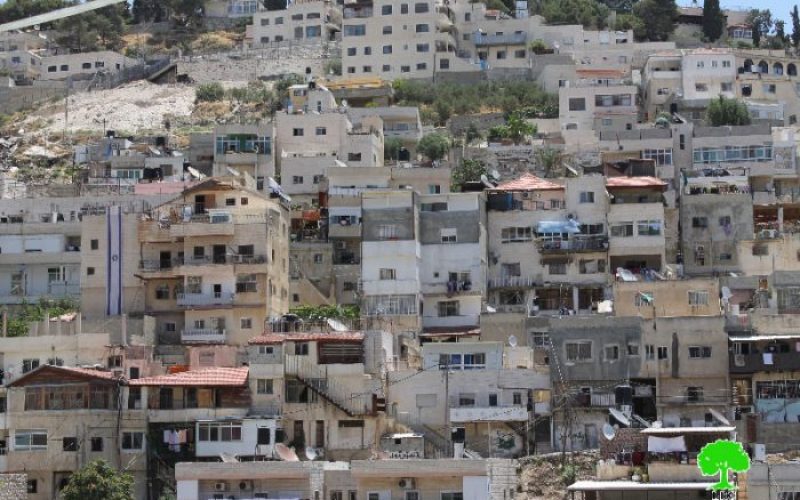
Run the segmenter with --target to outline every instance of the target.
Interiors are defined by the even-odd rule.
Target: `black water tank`
[[[628,406],[632,405],[633,388],[629,385],[620,385],[615,388],[615,402],[616,406]]]

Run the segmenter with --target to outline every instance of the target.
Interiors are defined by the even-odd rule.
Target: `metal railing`
[[[209,294],[203,293],[196,294],[192,293],[180,293],[176,294],[177,302],[178,306],[203,306],[228,305],[232,304],[234,299],[234,294],[221,292]]]
[[[294,376],[301,380],[312,389],[351,415],[366,415],[372,413],[372,394],[353,392],[353,388],[339,382],[335,377],[329,379],[327,365],[318,365],[311,361],[310,356],[303,356],[285,355],[284,370],[286,375]]]
[[[181,331],[181,341],[188,343],[194,342],[205,343],[225,343],[226,335],[226,329],[187,329]]]

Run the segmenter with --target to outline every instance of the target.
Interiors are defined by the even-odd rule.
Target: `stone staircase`
[[[305,356],[286,355],[284,366],[285,374],[296,378],[319,396],[351,417],[373,415],[373,395],[369,393],[353,393],[353,388],[339,382],[332,378],[328,377],[327,366],[314,364]]]

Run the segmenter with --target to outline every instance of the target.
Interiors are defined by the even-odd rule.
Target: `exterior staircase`
[[[353,387],[338,382],[333,378],[328,378],[327,366],[314,364],[305,356],[286,355],[284,365],[285,375],[295,377],[320,397],[351,417],[374,415],[374,405],[373,394],[364,392],[360,393],[353,392]]]

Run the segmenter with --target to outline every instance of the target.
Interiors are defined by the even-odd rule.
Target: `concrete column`
[[[577,312],[579,309],[579,290],[577,286],[573,286],[572,291],[573,309]]]
[[[783,232],[784,216],[784,208],[781,206],[778,207],[778,212],[777,216],[778,220],[778,228],[780,232]]]

